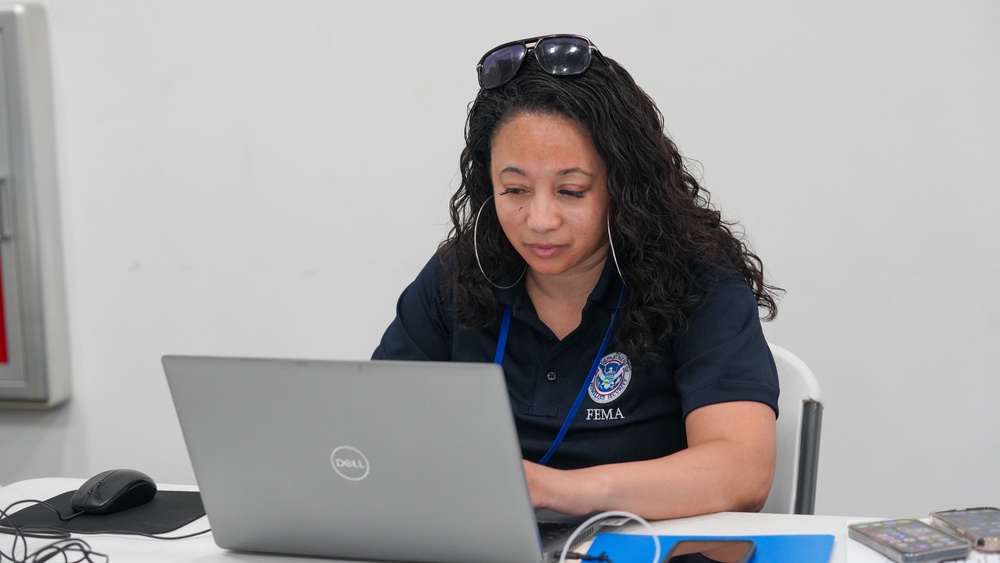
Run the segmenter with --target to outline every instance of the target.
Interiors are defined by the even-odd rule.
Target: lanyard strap
[[[494,364],[502,366],[502,360],[504,355],[505,347],[509,331],[509,327],[512,316],[512,307],[506,304],[503,319],[494,358]]]
[[[557,435],[549,449],[537,463],[545,466],[563,440],[585,397],[587,388],[591,385],[596,374],[597,369],[609,343],[624,294],[624,286],[623,286],[610,322],[599,350],[590,369],[589,375],[585,379],[584,384],[581,388]],[[494,363],[501,366],[507,340],[512,313],[512,305],[506,305],[499,335],[497,348],[495,354]]]

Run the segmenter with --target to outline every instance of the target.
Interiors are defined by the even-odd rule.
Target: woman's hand
[[[580,482],[583,477],[579,471],[571,471],[555,469],[525,460],[523,465],[530,496],[534,507],[550,509],[561,513],[577,515],[585,515],[595,510],[587,503],[587,499],[595,495],[587,490],[591,484]]]

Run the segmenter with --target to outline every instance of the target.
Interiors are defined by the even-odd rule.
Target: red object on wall
[[[2,265],[0,265],[0,363],[8,363],[8,357],[6,327],[3,299],[3,280]]]

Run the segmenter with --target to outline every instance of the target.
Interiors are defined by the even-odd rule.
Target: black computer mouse
[[[72,496],[70,500],[71,506],[75,511],[98,515],[110,514],[146,503],[153,499],[157,491],[156,483],[147,475],[139,471],[126,469],[117,469],[102,472],[87,480]]]

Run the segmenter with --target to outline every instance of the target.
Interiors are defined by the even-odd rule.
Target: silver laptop
[[[501,367],[491,364],[408,362],[314,361],[168,356],[162,362],[214,538],[220,547],[234,550],[368,560],[453,562],[537,562],[557,558],[563,541],[542,547],[536,517],[524,479],[521,454]]]

